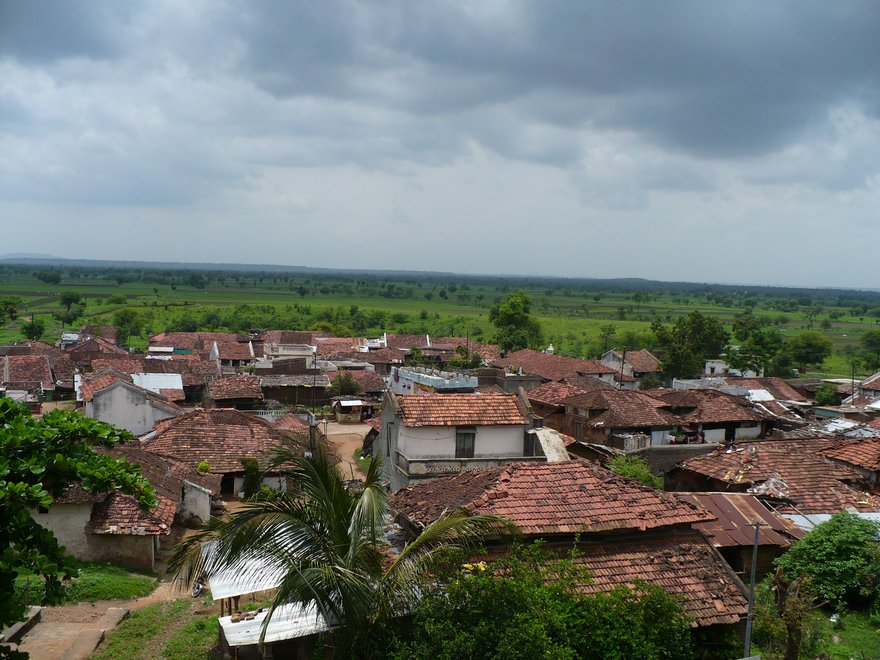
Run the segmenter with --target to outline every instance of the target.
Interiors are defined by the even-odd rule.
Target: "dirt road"
[[[370,428],[367,424],[360,423],[354,424],[342,424],[335,422],[329,422],[326,430],[328,441],[339,453],[341,460],[339,464],[339,468],[345,478],[364,478],[365,474],[353,457],[354,451],[361,447],[365,435]]]

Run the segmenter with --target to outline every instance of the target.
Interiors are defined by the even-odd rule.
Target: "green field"
[[[81,294],[86,304],[83,315],[69,325],[112,324],[115,312],[126,309],[137,311],[144,324],[128,343],[135,349],[145,348],[149,334],[170,330],[320,329],[340,335],[379,335],[382,331],[466,336],[478,341],[490,341],[494,330],[488,319],[489,308],[512,291],[522,290],[532,298],[532,312],[541,324],[545,344],[552,343],[559,353],[596,358],[605,347],[599,329],[612,323],[617,332],[609,347],[652,348],[655,341],[649,325],[655,317],[667,323],[694,310],[721,320],[729,328],[735,316],[747,309],[789,338],[812,326],[833,341],[835,352],[822,367],[825,373],[849,377],[849,365],[841,351],[857,345],[863,332],[880,327],[880,293],[866,292],[672,284],[643,281],[588,281],[534,278],[503,278],[434,275],[261,273],[234,271],[189,271],[68,267],[60,268],[2,265],[0,269],[0,298],[14,294],[24,300],[17,319],[0,323],[0,342],[22,341],[21,325],[32,317],[46,322],[45,341],[57,341],[63,327],[53,315],[63,311],[59,295],[70,290]],[[60,274],[60,283],[39,280],[40,271]]]

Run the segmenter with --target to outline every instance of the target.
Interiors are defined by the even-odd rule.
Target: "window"
[[[474,458],[475,429],[471,428],[462,428],[456,430],[455,458]]]

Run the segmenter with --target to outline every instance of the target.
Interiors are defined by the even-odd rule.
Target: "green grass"
[[[861,660],[880,660],[880,624],[872,625],[870,616],[865,612],[848,612],[842,615],[838,624],[831,624],[826,614],[818,611],[815,615],[824,619],[823,626],[827,628],[829,642],[821,649],[832,660],[849,660],[853,658]]]
[[[356,448],[352,456],[353,458],[364,472],[367,473],[372,462],[372,458],[361,458],[361,448]]]
[[[118,658],[134,659],[162,657],[171,658],[206,658],[217,637],[216,617],[209,615],[189,615],[195,602],[186,598],[152,605],[136,611],[109,634],[93,658],[111,660]],[[183,618],[189,619],[183,625],[179,625]]]
[[[156,588],[158,582],[155,576],[133,572],[129,569],[108,564],[92,563],[85,563],[81,565],[79,576],[69,582],[66,588],[63,603],[91,602],[102,600],[127,600],[148,595]],[[41,577],[25,573],[16,578],[15,585],[16,597],[25,600],[29,604],[39,604],[45,595],[44,582]]]

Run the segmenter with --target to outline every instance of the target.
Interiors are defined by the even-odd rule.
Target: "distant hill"
[[[773,295],[821,294],[830,295],[853,293],[880,295],[880,289],[865,289],[830,287],[826,288],[806,287],[748,285],[739,284],[659,281],[637,278],[578,278],[538,275],[516,275],[508,274],[482,275],[435,271],[348,269],[265,264],[169,262],[75,259],[60,258],[49,255],[14,254],[0,255],[0,265],[22,265],[67,268],[229,272],[264,273],[283,273],[326,276],[350,277],[354,276],[408,280],[443,279],[451,281],[496,281],[514,285],[534,284],[540,286],[553,286],[574,287],[600,290],[647,291],[671,291],[692,292],[699,291],[763,293]]]

